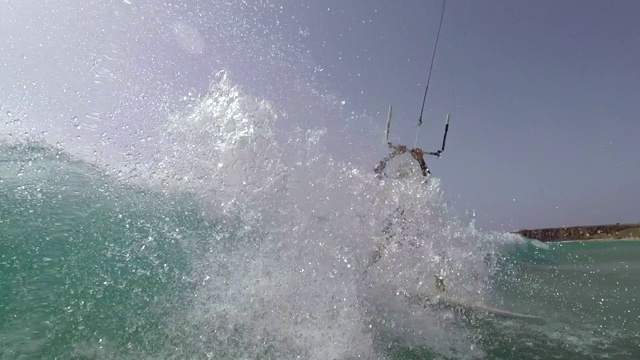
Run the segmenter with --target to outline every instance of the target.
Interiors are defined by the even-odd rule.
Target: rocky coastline
[[[640,240],[640,223],[630,224],[618,224],[608,225],[599,225],[579,226],[552,228],[530,229],[525,229],[513,232],[530,239],[534,239],[544,242],[575,241],[580,240]]]

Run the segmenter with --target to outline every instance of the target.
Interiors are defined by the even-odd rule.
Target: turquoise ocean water
[[[63,1],[5,2],[2,7],[0,87],[0,360],[65,359],[128,360],[139,359],[640,359],[640,242],[579,242],[545,245],[505,233],[479,231],[470,216],[454,214],[443,195],[448,185],[435,177],[425,184],[407,158],[389,165],[388,172],[402,171],[406,178],[378,180],[371,172],[382,144],[384,105],[358,104],[334,88],[366,99],[371,94],[339,76],[330,62],[321,67],[302,44],[317,41],[304,24],[270,1],[155,2],[154,1],[91,1],[82,6]],[[426,304],[415,299],[436,296],[435,276],[442,277],[448,295],[469,306],[451,307]],[[469,309],[475,304],[536,316],[537,320],[504,318]],[[394,76],[393,72],[370,77],[376,87]],[[349,153],[352,163],[336,159]]]
[[[194,111],[167,126],[169,136],[181,140],[191,156],[177,153],[148,161],[159,171],[135,178],[77,158],[63,149],[40,143],[0,144],[0,359],[351,359],[360,358],[401,359],[634,359],[640,357],[640,242],[575,242],[544,245],[507,234],[480,232],[449,214],[437,182],[415,187],[417,179],[377,181],[368,172],[326,159],[313,148],[315,134],[307,133],[289,144],[301,158],[288,163],[284,152],[271,142],[272,108],[223,80]],[[433,276],[443,274],[449,293],[463,300],[542,317],[538,320],[508,319],[460,309],[422,306],[397,295],[400,288],[413,293],[433,293]],[[388,248],[374,267],[367,265],[383,224],[391,218],[398,243]],[[402,217],[388,217],[398,205],[405,208]],[[217,163],[208,173],[202,169]]]

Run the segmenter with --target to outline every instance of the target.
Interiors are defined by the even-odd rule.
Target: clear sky
[[[418,145],[427,149],[438,149],[445,114],[450,111],[453,118],[446,151],[442,159],[431,159],[430,166],[434,174],[442,179],[444,191],[459,211],[475,210],[479,227],[506,230],[518,228],[640,221],[640,1],[566,0],[513,1],[509,0],[472,0],[465,20],[468,0],[448,0],[427,102],[427,112]],[[305,35],[302,42],[332,80],[332,85],[355,104],[373,114],[377,111],[382,126],[387,104],[394,104],[393,139],[412,144],[430,57],[442,6],[442,1],[352,1],[333,0],[312,2],[283,1],[292,32],[300,30]],[[468,31],[461,48],[465,23]]]
[[[382,130],[388,104],[394,104],[393,140],[413,145],[426,77],[441,10],[442,1],[325,0],[321,1],[280,0],[234,2],[189,1],[172,3],[147,0],[114,2],[89,1],[82,8],[61,0],[0,2],[4,19],[0,24],[0,105],[14,113],[41,110],[35,129],[49,121],[48,135],[71,133],[82,127],[85,144],[125,142],[144,136],[132,129],[157,116],[164,97],[181,95],[192,89],[200,92],[220,69],[231,69],[240,83],[257,90],[257,95],[279,103],[292,116],[313,118],[320,115],[331,119],[320,123],[329,127],[329,136],[336,145],[329,148],[338,156],[370,169],[385,152]],[[458,212],[475,211],[479,228],[500,230],[552,226],[640,221],[640,0],[566,0],[472,0],[467,12],[468,0],[448,0],[418,146],[430,151],[438,148],[447,111],[453,115],[446,151],[441,159],[428,159],[433,174],[441,178],[446,196]],[[324,111],[322,102],[296,106],[304,92],[324,91],[345,104],[343,110],[356,115],[346,120],[343,112]],[[310,78],[314,86],[303,86]]]

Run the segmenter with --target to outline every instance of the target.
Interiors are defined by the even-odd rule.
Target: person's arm
[[[383,175],[384,170],[388,162],[393,156],[394,155],[390,155],[385,157],[374,167],[374,173],[379,176]]]
[[[414,159],[418,162],[423,176],[425,177],[430,174],[430,170],[428,168],[424,159],[424,154],[425,154],[422,150],[418,148],[411,149],[411,153]],[[430,155],[432,154],[430,153],[425,153]]]
[[[391,154],[383,158],[374,168],[374,172],[380,176],[385,174],[383,172],[386,167],[387,163],[394,157],[402,154],[408,151],[407,147],[403,145],[394,145],[389,142],[388,144],[391,150]]]
[[[391,154],[390,157],[395,157],[395,156],[403,154],[409,151],[409,149],[404,145],[393,145],[390,143],[388,143],[391,150]]]
[[[425,160],[421,157],[418,159],[416,159],[418,162],[420,166],[421,171],[423,176],[425,177],[429,175],[430,175],[430,171],[427,166]]]

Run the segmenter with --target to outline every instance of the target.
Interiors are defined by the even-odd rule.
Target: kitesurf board
[[[447,296],[441,295],[438,300],[437,304],[442,304],[449,307],[459,308],[479,313],[486,313],[492,315],[509,318],[522,319],[536,320],[540,320],[541,318],[537,316],[530,315],[518,313],[513,312],[501,309],[495,308],[481,304],[475,303],[477,304],[470,303],[454,298]]]
[[[501,317],[517,319],[541,320],[541,317],[518,313],[492,307],[478,303],[471,303],[445,295],[440,295],[435,298],[434,301],[427,297],[420,294],[411,296],[407,292],[402,291],[400,292],[409,298],[415,298],[423,306],[445,306],[451,308],[478,313],[483,313]]]

